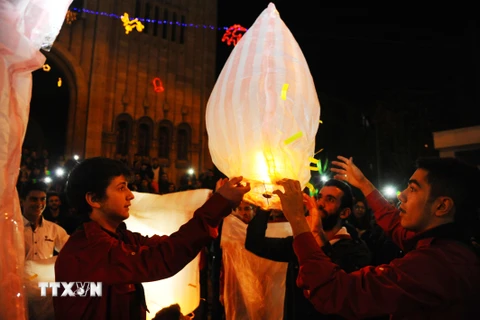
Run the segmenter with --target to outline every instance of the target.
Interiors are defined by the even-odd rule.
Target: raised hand
[[[303,193],[303,201],[309,213],[310,214],[306,217],[311,231],[317,230],[318,228],[322,228],[321,223],[321,218],[315,198]]]
[[[318,210],[316,203],[315,197],[312,197],[308,195],[305,193],[303,193],[303,202],[305,205],[311,216],[312,212],[312,210]]]
[[[303,193],[301,189],[299,181],[295,180],[287,179],[282,179],[276,183],[283,186],[285,191],[284,193],[279,190],[275,190],[273,193],[279,196],[282,205],[282,209],[285,216],[288,220],[304,217],[303,206]]]
[[[299,181],[295,180],[287,179],[282,179],[276,183],[284,187],[285,192],[276,189],[273,193],[279,196],[281,202],[283,213],[291,225],[294,236],[304,232],[309,232],[310,230],[305,218],[303,207],[303,193]]]
[[[323,227],[322,220],[319,210],[314,197],[307,196],[304,192],[303,199],[304,197],[304,202],[309,212],[309,216],[305,217],[309,226],[310,230],[320,247],[324,245],[328,241],[324,233]]]
[[[230,179],[226,178],[219,180],[216,185],[217,189],[216,192],[223,196],[226,199],[231,201],[233,206],[238,206],[242,200],[244,195],[251,190],[249,182],[245,186],[239,183],[243,180],[242,176],[238,177],[234,177]]]
[[[337,174],[333,177],[336,179],[345,181],[358,188],[363,192],[365,196],[372,192],[375,188],[372,183],[368,180],[357,166],[353,162],[353,157],[348,158],[341,156],[337,156],[338,161],[332,161],[332,164],[337,167],[332,167],[331,171]]]
[[[221,188],[229,179],[227,178],[221,178],[216,182],[215,191]]]

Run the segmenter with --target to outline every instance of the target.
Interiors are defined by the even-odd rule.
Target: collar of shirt
[[[331,240],[329,241],[331,245],[332,245],[342,239],[351,239],[351,237],[346,228],[347,227],[343,227],[339,229],[339,230]]]
[[[431,245],[431,243],[435,241],[435,239],[447,239],[456,240],[468,244],[468,239],[465,239],[465,235],[462,233],[461,228],[454,223],[447,223],[425,231],[417,234],[412,239],[407,242],[406,251],[414,250],[412,249],[416,248],[427,247]]]
[[[115,233],[110,231],[103,228],[95,221],[90,221],[85,223],[84,222],[83,226],[85,233],[87,239],[91,237],[99,232],[105,232],[111,236],[117,239],[121,239],[123,234],[126,229],[126,225],[123,221],[118,227]]]
[[[32,227],[32,226],[31,222],[22,215],[24,226],[25,227]],[[39,222],[38,226],[42,226],[43,218],[43,216],[41,216]]]

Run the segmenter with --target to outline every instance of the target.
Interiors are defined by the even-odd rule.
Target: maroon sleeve
[[[305,290],[305,294],[319,312],[326,313],[338,314],[349,319],[355,319],[390,314],[408,314],[419,310],[431,308],[439,308],[453,299],[462,299],[461,290],[455,290],[458,279],[445,279],[452,265],[445,254],[432,247],[413,251],[403,258],[394,260],[389,264],[376,267],[365,267],[357,271],[347,274],[331,261],[318,246],[311,233],[303,233],[294,238],[294,250],[299,259],[300,267],[296,285]]]
[[[377,224],[383,229],[387,236],[391,238],[393,242],[403,250],[405,249],[404,242],[414,237],[415,233],[407,230],[402,227],[400,223],[399,210],[393,206],[382,196],[378,190],[373,190],[366,198],[368,205],[374,213]]]
[[[160,280],[174,275],[188,264],[212,238],[209,228],[216,225],[231,212],[231,204],[219,194],[214,194],[204,205],[195,211],[193,218],[180,227],[178,231],[168,236],[157,236],[140,241],[148,242],[148,245],[128,245],[111,236],[99,228],[94,235],[89,235],[88,249],[79,256],[71,257],[76,263],[70,261],[69,265],[79,265],[78,272],[81,278],[74,281],[96,281],[111,284],[136,283]],[[82,264],[81,258],[87,260]]]

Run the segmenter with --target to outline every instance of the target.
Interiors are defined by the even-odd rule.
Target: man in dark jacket
[[[347,272],[352,272],[370,263],[370,253],[365,243],[358,238],[352,238],[343,225],[343,221],[350,215],[353,201],[351,188],[346,183],[333,179],[326,182],[319,192],[316,200],[304,194],[304,198],[309,211],[310,229],[317,234],[317,242],[328,256]],[[284,319],[342,319],[335,316],[321,315],[304,296],[303,291],[297,287],[295,282],[297,277],[299,264],[293,249],[293,237],[279,238],[266,238],[265,235],[269,214],[268,212],[257,210],[257,214],[248,225],[245,245],[246,249],[261,257],[280,262],[288,262],[286,281],[286,289],[284,303]],[[320,236],[315,225],[318,218],[323,222],[324,236]]]

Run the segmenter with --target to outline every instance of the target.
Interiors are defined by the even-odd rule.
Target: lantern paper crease
[[[280,186],[275,184],[279,179],[287,178],[299,180],[303,189],[310,179],[310,173],[308,157],[313,156],[320,115],[320,106],[314,84],[306,61],[298,44],[282,20],[274,5],[270,3],[234,48],[225,65],[216,83],[208,102],[206,112],[206,125],[209,138],[209,148],[214,164],[228,177],[241,176],[251,184],[252,191],[245,195],[245,200],[253,203],[265,209],[280,209],[279,198],[271,193]]]
[[[245,249],[245,244],[247,224],[232,214],[225,218],[223,223],[221,240],[223,271],[223,289],[225,313],[226,319],[251,319],[274,320],[283,318],[286,274],[288,266],[286,262],[279,262],[259,257]],[[288,222],[267,223],[266,237],[281,238],[293,235]]]

